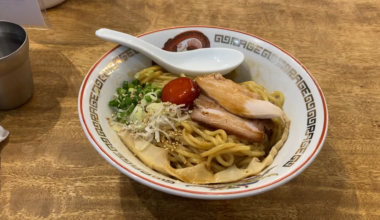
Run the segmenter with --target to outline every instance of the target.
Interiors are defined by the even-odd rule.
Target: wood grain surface
[[[1,158],[0,219],[259,219],[380,219],[380,155],[379,151],[380,141],[380,89],[380,52],[379,48],[380,32],[380,1],[370,0],[300,0],[296,1],[286,0],[180,0],[176,1],[152,0],[68,0],[62,4],[47,11],[52,28],[48,30],[29,29],[30,45],[30,55],[35,85],[35,94],[27,104],[16,110],[0,112],[0,124],[10,131],[10,137],[0,144]],[[230,28],[254,34],[270,41],[288,51],[300,60],[316,78],[323,90],[328,103],[330,124],[326,143],[315,161],[300,175],[288,183],[267,193],[243,199],[223,201],[203,201],[172,196],[152,189],[138,183],[123,175],[109,164],[99,155],[86,138],[78,119],[77,104],[78,91],[85,74],[101,55],[113,48],[114,44],[102,41],[94,35],[95,30],[104,27],[136,35],[157,29],[182,25],[210,25]]]

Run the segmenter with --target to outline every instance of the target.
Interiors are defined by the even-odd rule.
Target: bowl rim
[[[78,100],[78,112],[80,121],[83,129],[87,137],[98,152],[109,162],[121,172],[131,178],[143,184],[151,187],[157,190],[163,191],[167,193],[182,196],[193,198],[210,199],[214,199],[212,197],[219,199],[238,198],[262,193],[282,185],[288,182],[300,174],[303,170],[307,168],[319,153],[326,139],[328,127],[328,112],[326,100],[322,91],[322,90],[314,77],[301,62],[292,55],[280,47],[262,38],[252,34],[241,31],[223,27],[203,25],[188,25],[184,26],[175,26],[156,30],[137,35],[137,37],[142,37],[154,33],[168,30],[186,28],[207,28],[225,30],[239,33],[247,35],[261,40],[279,49],[299,64],[311,78],[318,91],[321,98],[324,115],[322,132],[314,150],[305,161],[286,175],[262,186],[254,187],[244,190],[238,191],[220,192],[208,192],[182,189],[165,185],[140,175],[132,170],[119,163],[100,146],[91,133],[84,118],[84,113],[82,104],[85,88],[84,88],[88,80],[99,63],[115,50],[122,45],[118,45],[100,57],[90,69],[87,73],[80,88]]]

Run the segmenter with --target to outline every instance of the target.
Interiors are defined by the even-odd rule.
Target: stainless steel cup
[[[29,45],[27,33],[21,26],[11,22],[5,21],[0,21],[0,110],[8,110],[16,108],[24,104],[32,97],[34,89],[33,79],[31,69],[29,57]]]

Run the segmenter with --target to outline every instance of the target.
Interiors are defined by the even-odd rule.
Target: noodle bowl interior
[[[245,82],[238,84],[228,79],[234,77],[235,71],[223,77],[219,74],[206,75],[194,78],[183,75],[179,76],[167,72],[159,66],[154,66],[136,73],[134,82],[124,82],[122,86],[116,90],[115,98],[108,103],[116,111],[108,119],[110,126],[116,131],[123,142],[141,161],[149,167],[163,174],[188,183],[200,184],[234,182],[259,173],[273,162],[274,158],[288,137],[290,122],[282,110],[285,98],[281,91],[268,92],[264,87],[252,81]]]

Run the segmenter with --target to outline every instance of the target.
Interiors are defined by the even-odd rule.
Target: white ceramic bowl
[[[191,26],[163,29],[140,35],[142,39],[161,48],[176,51],[180,51],[202,47],[222,47],[238,49],[245,54],[245,60],[238,70],[239,76],[234,80],[239,82],[252,79],[265,87],[268,91],[281,90],[285,96],[284,110],[291,121],[289,136],[285,144],[278,153],[273,163],[257,176],[233,183],[208,185],[194,185],[181,182],[162,175],[147,167],[128,150],[118,137],[116,133],[108,126],[106,118],[113,114],[108,105],[117,87],[121,87],[123,80],[132,80],[134,74],[139,71],[152,65],[152,61],[137,52],[123,46],[117,46],[101,57],[94,65],[87,74],[80,89],[78,106],[80,120],[85,133],[93,146],[107,161],[120,171],[136,181],[153,188],[164,192],[180,196],[202,199],[230,199],[255,195],[275,188],[289,181],[303,171],[314,160],[324,143],[328,126],[328,115],[326,102],[321,89],[314,78],[301,63],[284,50],[265,40],[250,34],[219,27]]]

